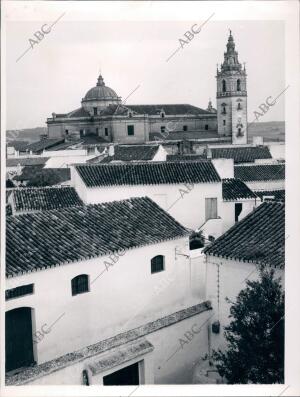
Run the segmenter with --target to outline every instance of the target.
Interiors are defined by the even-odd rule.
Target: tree
[[[227,349],[224,353],[220,349],[213,352],[213,358],[220,375],[225,377],[230,384],[237,383],[258,383],[267,384],[284,382],[284,293],[279,279],[275,279],[274,270],[260,269],[260,277],[258,281],[246,281],[247,287],[240,292],[230,309],[230,317],[233,318],[229,326],[225,327],[224,336],[227,343]]]

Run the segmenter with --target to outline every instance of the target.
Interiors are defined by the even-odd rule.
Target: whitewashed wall
[[[207,256],[207,284],[206,289],[207,293],[206,298],[212,301],[212,306],[215,312],[215,316],[212,318],[212,322],[219,319],[221,326],[220,334],[211,333],[212,348],[216,349],[225,347],[225,343],[223,335],[223,327],[229,324],[231,320],[229,317],[231,304],[225,301],[226,296],[232,301],[235,301],[238,294],[242,289],[246,288],[246,280],[256,280],[260,277],[255,263],[251,263],[210,256]],[[219,266],[219,278],[220,282],[219,295],[219,312],[218,309],[218,289],[217,285],[218,271],[218,264]],[[275,275],[283,277],[283,272],[279,269]]]
[[[6,310],[26,306],[34,309],[35,320],[33,326],[33,332],[38,331],[45,324],[44,329],[48,329],[57,318],[64,313],[63,317],[54,325],[50,333],[46,334],[42,341],[35,345],[36,349],[36,359],[39,364],[64,354],[94,343],[197,303],[199,303],[199,295],[195,296],[191,292],[191,274],[192,270],[189,258],[182,255],[175,255],[175,246],[179,254],[189,255],[188,237],[130,250],[124,254],[116,264],[110,267],[105,272],[105,257],[87,260],[8,279],[6,289],[13,288],[19,285],[34,283],[35,294],[6,301]],[[72,296],[71,291],[71,279],[80,274],[88,274],[90,278],[90,292]],[[159,254],[165,256],[165,271],[151,275],[151,258]],[[92,282],[103,270],[104,272],[96,281]]]
[[[221,205],[221,214],[223,222],[222,225],[222,229],[223,227],[222,233],[224,233],[231,227],[235,224],[235,204],[238,203],[242,203],[243,207],[242,206],[242,211],[239,216],[239,221],[243,219],[248,214],[253,211],[253,209],[261,203],[260,199],[258,198],[257,200],[253,199],[246,200],[228,201],[223,201]]]
[[[196,229],[205,222],[205,198],[218,198],[218,215],[221,211],[222,189],[222,182],[195,184],[193,188],[192,185],[177,184],[173,184],[125,186],[99,187],[91,188],[86,187],[75,169],[72,173],[72,185],[74,185],[76,190],[83,201],[90,204],[108,202],[115,200],[127,199],[133,197],[139,197],[148,196],[165,210],[184,226],[192,229]]]
[[[273,181],[244,181],[245,184],[253,191],[276,190],[284,190],[285,188],[285,181],[283,180],[275,180]]]

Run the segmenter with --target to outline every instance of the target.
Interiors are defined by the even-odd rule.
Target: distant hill
[[[251,143],[253,136],[262,136],[264,137],[264,141],[277,141],[284,142],[285,140],[285,122],[283,121],[275,121],[273,122],[261,122],[251,123],[248,128],[248,134],[249,140]]]
[[[47,128],[45,127],[35,127],[37,128],[33,128],[18,130],[8,130],[6,131],[6,135],[7,141],[19,140],[24,141],[29,141],[30,143],[35,141],[39,141],[40,139],[40,135],[45,134],[47,134]]]
[[[258,122],[250,124],[248,133],[250,143],[252,140],[253,136],[263,136],[266,141],[285,141],[285,121],[275,121],[273,122]],[[18,130],[8,130],[6,134],[7,138],[7,141],[18,140],[22,140],[32,142],[39,140],[41,134],[47,134],[47,127],[37,127],[35,128],[26,129]]]

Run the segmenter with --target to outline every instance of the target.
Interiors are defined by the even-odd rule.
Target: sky
[[[259,111],[259,107],[270,95],[273,99],[285,89],[284,56],[284,23],[280,21],[215,20],[213,15],[205,24],[200,32],[168,59],[180,45],[179,39],[186,39],[183,34],[191,29],[192,25],[197,24],[195,30],[213,14],[208,12],[201,16],[184,20],[169,19],[145,20],[101,20],[101,3],[97,15],[89,14],[89,20],[68,20],[68,7],[51,14],[37,20],[12,20],[6,21],[6,129],[20,129],[46,126],[45,121],[53,113],[65,113],[80,107],[81,100],[89,89],[95,85],[100,70],[106,85],[114,89],[123,100],[130,94],[126,104],[157,104],[186,103],[206,109],[210,97],[215,107],[216,101],[216,65],[222,63],[230,28],[234,38],[241,63],[246,62],[248,95],[248,122],[254,121],[254,111]],[[284,95],[282,95],[260,121],[284,121]],[[31,48],[29,39],[36,39],[33,34],[47,23],[45,29],[65,12],[66,12],[47,35]],[[18,59],[28,47],[30,49],[22,58]],[[150,2],[147,7],[158,7]]]

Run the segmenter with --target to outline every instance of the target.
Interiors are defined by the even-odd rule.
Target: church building
[[[232,137],[232,144],[247,144],[247,103],[246,72],[238,60],[238,55],[232,35],[230,31],[227,46],[227,50],[224,54],[224,60],[217,72],[217,110],[213,108],[210,100],[206,110],[189,104],[171,104],[131,105],[122,103],[121,98],[116,92],[105,84],[103,77],[99,75],[96,85],[88,90],[81,102],[81,107],[75,110],[65,114],[52,113],[52,117],[47,119],[48,133],[48,138],[63,138],[67,141],[72,141],[90,135],[100,137],[104,143],[133,144],[147,143],[152,140],[155,134],[165,137],[179,132],[188,138],[192,132],[193,139],[210,138],[216,138]]]

